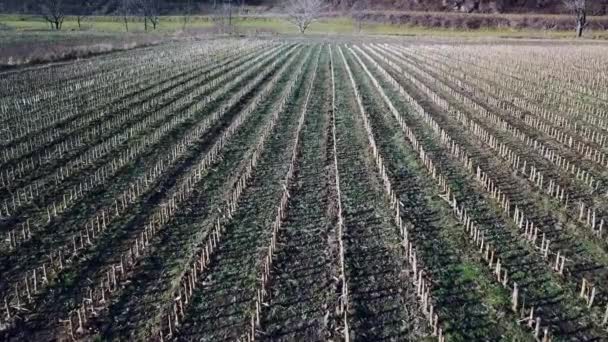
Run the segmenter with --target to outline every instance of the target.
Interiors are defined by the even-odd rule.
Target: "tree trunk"
[[[587,23],[586,22],[586,13],[584,9],[577,11],[577,26],[576,31],[577,29],[577,37],[582,37],[583,31]]]
[[[583,31],[583,26],[581,22],[579,21],[577,21],[577,27],[576,29],[577,33],[577,37],[582,37]]]
[[[147,19],[148,20],[146,16],[144,19],[145,32],[146,31],[147,33],[148,29],[148,23]]]
[[[125,15],[123,18],[125,26],[126,32],[129,32],[128,23],[127,17]]]
[[[77,16],[77,22],[79,30],[81,30],[81,17],[79,16]]]

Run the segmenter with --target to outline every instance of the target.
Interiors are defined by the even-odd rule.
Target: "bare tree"
[[[238,12],[241,16],[246,14],[246,7],[245,0],[236,0],[237,2]]]
[[[82,13],[77,14],[76,17],[79,30],[83,29],[81,27],[82,22],[85,18],[87,15],[81,12]]]
[[[131,13],[132,5],[131,0],[120,0],[119,8],[118,10],[123,18],[123,20],[125,27],[126,32],[129,32],[128,19],[128,18]]]
[[[226,20],[227,20],[227,25],[230,30],[232,29],[233,9],[233,0],[225,0],[223,4],[223,15]]]
[[[81,24],[85,19],[85,18],[91,14],[91,10],[93,9],[95,4],[95,0],[84,0],[78,10],[76,17],[79,30],[81,29]]]
[[[216,27],[222,32],[232,32],[233,26],[233,0],[223,0],[221,4],[215,12],[215,15],[213,16]]]
[[[144,18],[144,22],[145,30],[148,31],[148,20],[152,25],[155,31],[160,20],[160,0],[137,0],[137,6]]]
[[[156,30],[157,26],[160,21],[160,0],[148,0],[149,4],[150,4],[148,14],[147,13],[148,18],[152,24],[153,25],[153,29]]]
[[[287,0],[287,4],[286,9],[288,17],[288,20],[297,26],[301,34],[304,34],[309,25],[320,17],[324,7],[323,0]]]
[[[62,26],[65,16],[62,0],[40,0],[40,10],[43,17],[51,26],[52,29],[61,30]]]
[[[354,4],[352,6],[350,11],[352,20],[353,20],[356,26],[357,32],[361,32],[363,23],[366,14],[363,12],[369,8],[369,4],[367,0],[356,0]]]
[[[577,37],[582,37],[583,31],[587,25],[586,10],[587,12],[586,0],[562,0],[567,8],[574,12],[576,16],[576,27]]]
[[[186,27],[186,25],[190,22],[192,13],[193,11],[193,7],[192,0],[187,0],[187,2],[184,9],[183,22],[183,26],[182,30],[185,31]]]

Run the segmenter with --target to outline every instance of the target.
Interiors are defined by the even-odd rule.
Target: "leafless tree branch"
[[[365,15],[365,11],[369,9],[369,4],[368,0],[356,0],[352,6],[350,10],[351,17],[356,25],[357,32],[361,32]]]
[[[184,11],[183,22],[183,26],[182,31],[185,31],[186,27],[186,25],[190,22],[192,13],[194,9],[193,6],[192,0],[187,0],[186,7],[185,5]]]
[[[96,0],[82,0],[82,4],[77,13],[76,16],[78,27],[79,29],[83,28],[81,26],[82,21],[83,21],[91,14],[91,10],[97,5]]]
[[[160,0],[136,0],[137,7],[140,11],[144,18],[144,23],[146,32],[148,29],[148,20],[152,25],[154,30],[156,30],[157,26],[160,21]]]
[[[565,6],[572,11],[573,11],[576,16],[576,25],[577,37],[581,37],[584,29],[587,25],[587,20],[586,15],[587,9],[586,4],[586,0],[562,0]]]
[[[133,6],[132,0],[120,0],[118,11],[121,16],[122,16],[125,27],[126,32],[129,32],[128,19],[132,12]]]
[[[310,25],[320,17],[325,6],[323,0],[287,0],[286,10],[289,21],[297,26],[302,35]]]
[[[65,16],[62,0],[41,0],[39,5],[40,9],[43,19],[50,23],[52,29],[61,30],[62,26]]]

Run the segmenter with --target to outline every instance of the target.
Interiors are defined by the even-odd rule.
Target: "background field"
[[[342,16],[338,13],[334,16],[323,19],[311,25],[308,34],[353,34],[394,35],[428,35],[477,36],[533,37],[571,38],[573,34],[569,26],[573,26],[571,17],[545,15],[536,20],[520,15],[511,15],[514,25],[493,23],[494,17],[490,16],[486,23],[469,24],[465,21],[486,17],[482,15],[468,15],[443,13],[409,12],[410,19],[400,19],[399,11],[393,14],[389,12],[370,12],[359,33],[356,23],[349,16]],[[266,16],[249,16],[232,18],[236,31],[251,33],[263,31],[279,34],[298,34],[297,28],[279,15]],[[122,18],[109,16],[95,16],[84,19],[81,30],[79,30],[76,19],[68,16],[64,24],[64,31],[126,32]],[[0,14],[0,25],[5,25],[7,29],[22,31],[51,31],[47,23],[38,16]],[[162,16],[157,33],[172,33],[183,29],[183,16]],[[217,25],[211,16],[193,16],[186,27],[191,30],[210,29]],[[594,26],[593,22],[608,21],[606,17],[590,17],[591,27],[586,33],[586,38],[606,38],[608,25]],[[130,18],[130,32],[144,32],[143,22],[135,18]],[[565,22],[556,29],[556,24],[551,22],[553,17]],[[528,18],[529,24],[519,23],[523,18]],[[510,15],[501,15],[500,18],[510,19]],[[436,15],[439,21],[431,18]],[[442,25],[441,20],[448,22]],[[543,25],[542,18],[546,21]]]
[[[67,17],[60,32],[52,31],[40,16],[0,14],[0,42],[3,46],[0,56],[0,68],[8,68],[23,65],[80,58],[95,54],[156,44],[162,41],[173,41],[220,34],[238,36],[299,36],[296,27],[280,15],[235,16],[232,20],[232,26],[227,26],[226,20],[208,16],[192,16],[184,29],[182,16],[163,16],[157,29],[145,32],[143,22],[137,17],[129,17],[129,32],[126,33],[122,18],[110,16],[93,16],[83,19],[79,28],[75,17]],[[575,34],[569,28],[571,16],[538,15],[536,20],[529,15],[505,15],[467,14],[431,12],[368,12],[360,28],[350,17],[335,13],[312,24],[306,33],[307,37],[340,36],[358,39],[370,36],[381,37],[396,37],[423,38],[427,37],[505,39],[570,39]],[[608,36],[604,22],[608,21],[605,17],[591,17],[591,25],[585,32],[584,39],[605,40]],[[506,24],[500,24],[500,20],[507,20]]]

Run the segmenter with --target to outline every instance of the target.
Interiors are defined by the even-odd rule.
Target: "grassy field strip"
[[[120,175],[121,168],[126,167],[126,171],[129,171],[129,163],[134,163],[138,160],[140,152],[144,152],[152,146],[167,139],[166,134],[177,127],[182,127],[198,113],[200,115],[201,109],[231,88],[230,85],[239,84],[248,73],[243,73],[226,85],[228,88],[221,88],[204,98],[209,101],[202,101],[196,105],[192,105],[189,111],[183,112],[183,115],[171,116],[171,121],[161,126],[138,145],[129,147],[130,149],[106,165],[95,173],[85,184],[84,192],[81,187],[69,193],[71,203],[75,203],[76,199],[81,198],[87,198],[86,195],[112,177],[116,182],[116,175]],[[26,235],[23,227],[18,227],[16,232],[13,231],[9,247],[16,248],[18,253],[21,248],[17,248],[18,242],[22,243],[30,240],[31,236],[36,237],[37,230],[42,232],[47,231],[54,225],[60,223],[54,214],[52,218],[50,212],[56,213],[56,208],[53,204],[52,209],[48,208],[46,212],[46,223],[42,217],[42,223],[33,222],[34,227],[38,227],[40,229],[35,229],[33,235],[28,226]],[[124,191],[117,197],[107,203],[108,207],[106,216],[111,217],[112,206],[117,207],[117,201],[121,201],[124,211],[127,194],[131,199],[134,188],[138,195],[145,191],[146,187],[154,183],[156,177],[161,175],[162,173],[156,170],[143,181],[140,178],[132,182],[127,193]],[[168,145],[167,154],[172,152],[174,160],[178,155],[178,150]],[[195,134],[202,135],[205,131],[200,129],[194,130]],[[160,162],[163,167],[172,165],[170,160],[167,162]],[[191,134],[184,142],[192,141],[196,137]],[[259,63],[268,63],[268,62],[273,55],[267,56],[266,62],[262,59]],[[19,234],[20,241],[15,238],[15,233]],[[38,241],[36,248],[41,249],[40,242]],[[66,209],[60,206],[60,214]],[[53,232],[53,236],[57,236],[57,228]],[[161,148],[157,153],[163,152]],[[99,215],[104,215],[103,210]],[[39,214],[44,217],[44,212]],[[258,62],[256,58],[252,61]],[[68,196],[64,194],[64,199]],[[56,247],[54,252],[58,252]],[[23,229],[20,233],[19,228]],[[279,53],[276,50],[274,54]],[[207,126],[212,123],[208,122]],[[128,172],[125,176],[129,176]]]
[[[25,184],[23,188],[12,189],[18,195],[11,194],[12,202],[11,213],[5,204],[8,196],[4,199],[5,205],[4,225],[15,226],[19,221],[19,215],[35,216],[30,212],[38,207],[46,207],[49,213],[46,221],[34,222],[35,226],[47,223],[51,213],[55,216],[56,207],[63,211],[68,207],[69,203],[62,202],[63,196],[68,197],[72,201],[82,195],[80,188],[98,180],[100,174],[105,175],[115,171],[126,162],[137,157],[139,151],[144,147],[153,143],[156,139],[148,137],[160,136],[160,131],[168,131],[177,124],[186,121],[195,114],[197,106],[192,104],[208,97],[210,92],[241,73],[249,67],[255,58],[233,70],[221,68],[217,68],[212,77],[199,82],[194,91],[187,96],[173,96],[170,104],[162,105],[158,111],[152,110],[144,118],[135,118],[126,122],[131,125],[126,127],[122,130],[113,130],[108,129],[106,134],[101,134],[93,139],[101,143],[85,146],[80,150],[75,150],[77,158],[71,159],[66,155],[65,161],[55,161],[57,166],[62,165],[54,173],[44,176],[44,172],[31,172],[32,178],[28,179],[22,179],[18,185]],[[41,168],[51,173],[54,167]],[[79,178],[81,171],[90,175]],[[180,112],[179,116],[170,116],[174,112]],[[110,162],[112,170],[107,172]],[[121,156],[110,159],[117,154]]]
[[[85,123],[76,124],[77,128],[64,132],[70,139],[57,139],[37,147],[29,142],[24,143],[31,149],[18,160],[14,160],[7,164],[7,169],[2,171],[2,182],[10,186],[14,186],[14,182],[20,180],[26,181],[29,177],[38,174],[30,171],[37,166],[42,166],[50,163],[54,163],[53,167],[76,156],[82,157],[80,153],[88,147],[108,137],[108,132],[121,127],[135,123],[134,119],[142,119],[142,112],[166,109],[170,106],[177,110],[176,99],[185,98],[182,94],[189,92],[200,93],[195,86],[200,86],[205,81],[214,79],[220,73],[212,72],[218,68],[230,68],[231,64],[241,62],[246,59],[237,58],[233,61],[213,63],[199,71],[189,73],[187,77],[178,78],[177,82],[160,82],[161,88],[150,87],[157,92],[145,93],[139,93],[142,97],[137,96],[131,97],[126,102],[124,97],[116,101],[117,108],[105,109]],[[52,135],[57,137],[61,136],[61,132],[52,128]],[[106,122],[102,119],[111,112],[111,117]],[[24,178],[24,171],[29,171]],[[68,173],[69,168],[62,172]],[[115,113],[121,113],[118,117]],[[83,115],[78,118],[87,117]],[[15,163],[19,163],[16,168]]]
[[[120,282],[127,280],[130,272],[138,266],[140,260],[149,251],[150,239],[160,230],[165,228],[167,223],[172,219],[179,206],[191,195],[194,189],[193,185],[198,182],[199,174],[204,173],[221,156],[220,154],[226,144],[249,118],[256,108],[269,96],[279,80],[299,54],[292,54],[293,48],[285,54],[281,60],[288,59],[264,87],[237,116],[219,138],[207,154],[199,162],[194,164],[186,174],[177,181],[173,191],[168,191],[168,197],[157,208],[144,226],[146,230],[136,238],[129,248],[118,257],[114,254],[115,261],[111,261],[112,265],[105,272],[101,272],[95,277],[100,285],[93,288],[89,294],[81,291],[82,304],[69,317],[68,321],[71,322],[81,316],[81,311],[89,315],[100,309],[100,305],[105,301],[106,291],[108,296],[116,291]],[[224,108],[231,108],[241,100],[233,97],[234,100],[227,101]],[[281,61],[280,59],[274,62],[271,69]],[[261,73],[258,77],[266,77],[267,73]],[[80,303],[80,298],[76,298],[75,303]],[[143,234],[148,231],[152,233]]]
[[[506,195],[502,192],[501,200],[497,200],[498,194],[497,189],[492,183],[488,182],[488,177],[484,172],[482,176],[480,171],[476,176],[473,170],[472,159],[465,154],[463,149],[457,145],[454,145],[451,138],[448,138],[447,133],[443,131],[439,131],[440,127],[425,111],[420,105],[412,99],[413,103],[418,110],[415,112],[422,117],[423,121],[429,125],[434,131],[432,131],[436,136],[441,137],[440,141],[446,148],[453,155],[455,159],[463,163],[465,168],[477,178],[475,179],[482,181],[483,189],[488,192],[489,197],[495,199],[496,201],[496,205],[501,207],[506,213],[508,208],[505,203],[508,203],[503,199]],[[394,87],[397,88],[399,93],[407,98],[411,98],[398,82],[394,79],[381,68],[382,74],[390,80],[390,84]],[[577,298],[573,291],[569,292],[565,291],[570,298]],[[563,314],[564,312],[560,310],[554,310],[558,314]],[[501,245],[497,245],[493,248],[497,249],[501,248]],[[531,239],[530,235],[528,232],[526,239]],[[552,282],[558,282],[554,276]],[[515,225],[519,224],[519,219],[515,222]],[[570,304],[577,305],[572,303],[572,301],[569,301]],[[511,214],[505,213],[508,217]],[[531,298],[535,298],[533,294]],[[512,279],[515,276],[511,275]]]
[[[329,183],[334,175],[323,175],[334,161],[330,158],[329,129],[329,115],[331,98],[330,83],[330,45],[322,46],[318,61],[318,68],[315,80],[311,80],[310,95],[310,106],[303,125],[301,136],[301,157],[298,161],[294,178],[289,188],[290,197],[280,234],[276,242],[276,253],[269,277],[270,283],[266,294],[267,298],[261,308],[260,325],[257,329],[257,339],[277,341],[300,340],[318,340],[331,339],[343,333],[343,329],[335,325],[339,315],[333,312],[335,303],[339,302],[338,269],[336,265],[340,260],[337,255],[336,246],[331,246],[334,232],[334,216],[338,209],[330,197],[336,195],[329,188],[335,186]]]
[[[346,276],[348,280],[350,309],[348,318],[352,339],[416,339],[429,330],[436,335],[443,335],[429,295],[427,277],[417,278],[420,274],[413,253],[409,260],[402,255],[401,218],[395,214],[399,211],[395,196],[387,196],[392,190],[381,159],[369,133],[369,126],[353,75],[340,47],[338,47],[341,63],[337,64],[337,108],[337,134],[338,158],[344,213],[344,239]],[[346,114],[355,112],[359,115]]]
[[[244,179],[250,178],[247,187],[242,189],[238,200],[229,200],[228,205],[227,219],[216,228],[222,229],[221,240],[205,260],[206,266],[196,289],[188,299],[189,304],[184,309],[180,328],[175,336],[176,340],[187,339],[191,336],[198,336],[197,339],[218,339],[237,340],[248,330],[257,286],[260,280],[256,275],[263,260],[259,257],[267,250],[265,244],[272,234],[271,228],[276,215],[276,208],[286,185],[281,182],[288,171],[297,125],[297,118],[300,113],[306,88],[306,80],[311,77],[314,60],[311,56],[315,48],[307,45],[306,57],[301,58],[300,72],[294,73],[297,78],[291,78],[289,84],[285,84],[285,91],[272,111],[277,115],[276,127],[271,131],[267,142],[260,141],[260,153],[251,175],[245,175],[238,181],[241,185]],[[291,92],[293,96],[285,97]],[[275,112],[282,107],[283,111]]]
[[[251,326],[242,335],[244,340],[255,341],[263,327],[261,324],[262,307],[268,299],[268,290],[273,280],[272,276],[273,262],[277,248],[277,242],[283,230],[283,224],[287,217],[288,207],[291,197],[289,190],[294,185],[293,181],[294,175],[300,169],[302,162],[299,157],[301,150],[300,137],[305,120],[312,93],[314,82],[317,76],[318,66],[322,48],[320,47],[314,62],[312,74],[306,91],[305,98],[298,120],[293,146],[291,150],[291,157],[288,170],[281,183],[284,188],[278,205],[276,208],[276,216],[271,226],[272,232],[268,244],[258,255],[257,273],[260,279],[259,283],[256,287],[256,294],[253,299],[253,303],[251,311]],[[281,104],[286,103],[283,100]],[[292,89],[292,86],[287,89]]]
[[[77,232],[78,239],[73,239],[74,251],[77,252],[82,249],[89,250],[83,244],[88,241],[82,236],[89,236],[89,224],[91,225],[90,232],[94,240],[95,229],[99,235],[110,226],[111,220],[118,219],[141,194],[142,190],[149,188],[156,184],[155,179],[159,179],[163,175],[163,171],[168,169],[172,164],[171,160],[177,161],[185,151],[187,146],[195,142],[196,136],[202,136],[207,131],[206,127],[217,124],[218,119],[230,108],[236,104],[244,95],[250,92],[259,84],[261,80],[269,74],[282,59],[275,61],[231,98],[222,108],[209,117],[202,121],[195,127],[190,129],[190,133],[185,136],[183,142],[178,143],[175,148],[171,147],[166,151],[168,160],[161,160],[148,170],[144,176],[138,177],[135,183],[127,188],[117,201],[111,201],[110,207],[97,212],[94,219],[86,223],[84,228],[85,232]],[[232,125],[221,138],[220,145],[216,144],[198,165],[190,169],[187,176],[180,179],[174,178],[171,182],[179,183],[182,188],[201,175],[202,170],[209,167],[209,163],[215,160],[222,145],[226,139],[237,128]],[[51,261],[49,265],[38,271],[38,276],[42,278],[43,272],[54,270],[61,271],[63,267],[62,257],[70,257],[70,245],[67,251],[61,251],[54,257],[51,253]],[[17,286],[17,296],[30,286],[27,282],[36,282],[34,269],[31,280],[29,274],[25,278],[25,286]],[[165,210],[159,209],[153,216],[157,221]],[[172,191],[168,191],[167,197],[172,198],[176,196]],[[258,63],[258,68],[267,62],[263,61]],[[236,122],[240,123],[244,118],[239,117]],[[159,208],[165,208],[166,204],[159,204]],[[250,73],[252,74],[258,69],[252,68]],[[217,93],[216,98],[220,97],[223,93]],[[240,77],[235,80],[240,83]],[[150,228],[153,226],[146,228],[146,233]],[[120,201],[121,207],[117,206]],[[177,189],[178,185],[172,188]]]
[[[563,29],[566,21],[574,28],[574,22],[569,15],[559,18],[559,28],[552,27],[556,16],[520,18],[515,19],[509,14],[506,19],[512,23],[504,27],[494,25],[478,27],[479,22],[496,22],[502,19],[477,16],[473,13],[421,12],[404,13],[406,17],[414,16],[411,20],[399,23],[400,13],[386,12],[378,18],[378,23],[373,20],[363,22],[359,30],[358,22],[345,11],[341,16],[321,18],[310,25],[306,33],[314,37],[330,34],[347,35],[362,35],[384,37],[428,37],[444,40],[481,38],[498,40],[502,38],[569,39],[574,38],[574,30]],[[0,41],[11,47],[18,38],[33,44],[76,44],[82,37],[109,37],[125,34],[125,27],[120,15],[91,16],[79,27],[76,16],[66,16],[61,33],[50,29],[48,24],[41,16],[8,14],[0,16],[0,20],[8,29]],[[285,34],[291,36],[299,34],[297,27],[288,21],[284,15],[269,14],[260,16],[233,16],[231,22],[236,33],[249,35],[258,34]],[[145,32],[143,19],[129,20],[129,31],[133,34],[155,36],[180,33],[183,29],[183,17],[162,15],[157,30]],[[191,16],[185,30],[205,33],[214,30],[216,20],[211,15]],[[585,29],[584,37],[600,41],[606,38],[606,31],[602,29],[602,23],[595,24],[595,18],[589,19],[594,27]],[[547,28],[535,27],[538,20],[545,22],[541,25]],[[605,18],[598,17],[600,22],[605,22]],[[527,22],[533,22],[531,28]]]

